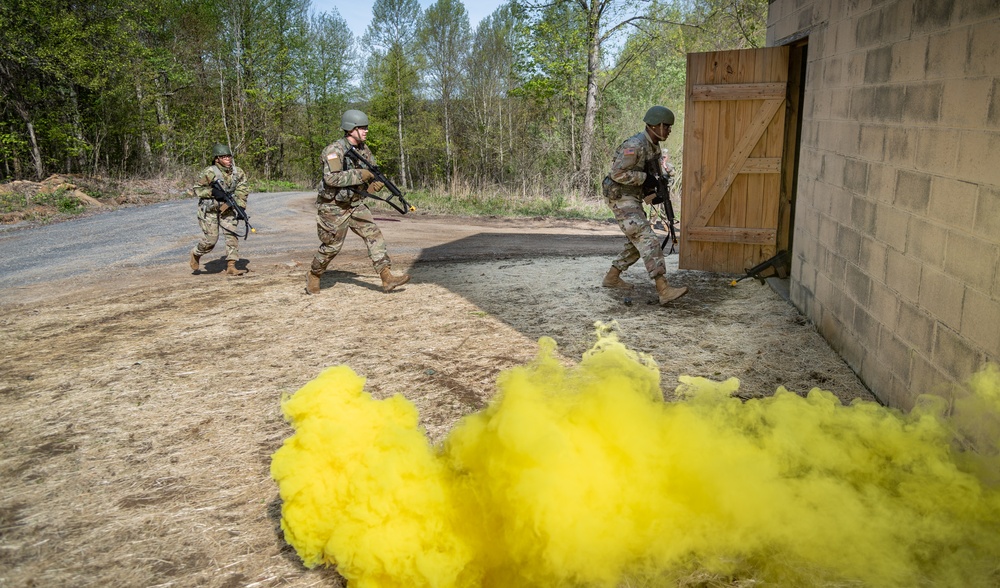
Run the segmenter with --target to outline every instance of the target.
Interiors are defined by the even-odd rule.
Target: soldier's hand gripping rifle
[[[676,229],[677,220],[675,219],[674,212],[670,195],[670,188],[674,178],[668,174],[651,174],[655,179],[655,196],[651,201],[651,205],[661,204],[666,221],[668,232],[668,237],[664,239],[661,245],[661,250],[664,249],[667,243],[671,242],[671,248],[666,254],[674,253],[677,242]]]
[[[375,180],[382,183],[392,194],[387,198],[383,198],[375,195],[369,192],[364,192],[363,195],[385,202],[401,214],[405,214],[409,211],[414,211],[415,207],[409,204],[405,199],[403,194],[379,169],[376,165],[370,162],[352,145],[349,145],[345,155],[349,157],[358,165],[370,171],[373,175]],[[393,198],[398,199],[400,203],[400,206],[393,202]],[[354,191],[361,193],[359,190]]]
[[[244,208],[239,205],[236,200],[233,193],[230,193],[225,190],[218,179],[211,183],[212,193],[214,199],[235,212],[237,219],[237,228],[240,221],[244,222],[245,228],[243,237],[245,241],[250,232],[256,233],[256,231],[251,225],[249,221],[249,217]],[[235,236],[239,236],[234,233]]]

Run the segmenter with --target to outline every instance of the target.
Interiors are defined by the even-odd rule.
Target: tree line
[[[340,116],[346,108],[360,108],[370,116],[370,144],[383,166],[404,187],[469,193],[485,189],[527,194],[592,194],[617,143],[640,129],[642,113],[653,104],[666,104],[682,117],[687,52],[763,46],[767,0],[511,0],[473,27],[462,0],[438,0],[423,10],[417,0],[376,0],[366,33],[356,38],[338,12],[313,12],[309,0],[81,0],[6,0],[0,7],[0,180],[40,178],[55,172],[123,177],[154,176],[205,164],[213,143],[230,144],[239,163],[254,178],[315,185],[319,177],[319,151],[340,136]],[[680,148],[680,119],[670,145]]]

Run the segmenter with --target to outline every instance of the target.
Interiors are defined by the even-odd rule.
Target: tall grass
[[[251,192],[263,192],[261,193],[274,192],[305,191],[312,189],[304,183],[284,180],[276,180],[260,179],[256,180],[251,178],[248,182]]]
[[[603,220],[612,219],[611,212],[601,200],[581,198],[569,185],[547,190],[539,184],[522,184],[518,189],[492,184],[475,185],[459,178],[449,186],[439,185],[426,189],[416,190],[405,195],[407,200],[418,209],[429,213],[475,216],[520,217],[542,217]]]

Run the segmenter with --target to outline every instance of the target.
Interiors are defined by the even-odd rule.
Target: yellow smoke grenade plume
[[[455,536],[449,472],[433,453],[418,426],[416,409],[401,396],[378,402],[363,392],[364,381],[345,365],[329,369],[282,403],[283,413],[296,431],[272,457],[271,475],[279,484],[282,501],[282,528],[287,539],[307,566],[336,563],[347,578],[357,578],[360,586],[453,586],[470,557],[461,538]]]
[[[680,376],[682,402],[662,402],[657,367],[650,358],[629,350],[606,330],[577,366],[567,368],[555,358],[555,342],[542,338],[536,361],[501,375],[496,399],[483,411],[464,418],[439,448],[432,448],[418,425],[415,408],[400,396],[378,402],[363,391],[363,380],[346,367],[331,368],[283,402],[283,411],[296,432],[273,457],[272,472],[281,492],[284,535],[307,565],[330,564],[357,587],[552,587],[674,586],[697,573],[789,586],[989,586],[1000,581],[1000,493],[976,476],[995,462],[1000,410],[1000,380],[995,369],[981,374],[967,403],[977,411],[993,410],[993,418],[975,418],[967,434],[960,423],[943,418],[944,403],[926,400],[909,415],[861,401],[845,407],[831,394],[814,388],[805,399],[780,388],[773,397],[745,402],[731,397],[740,384]]]

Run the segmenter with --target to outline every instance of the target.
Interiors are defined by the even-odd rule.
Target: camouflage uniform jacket
[[[341,205],[357,206],[367,196],[364,192],[366,187],[361,176],[361,169],[352,159],[344,156],[350,144],[346,138],[341,138],[325,148],[321,154],[323,175],[317,199],[317,204],[335,202]],[[366,144],[355,147],[367,161],[374,163],[374,157]],[[352,187],[361,192],[361,195],[351,189]]]
[[[196,184],[192,189],[193,193],[200,198],[199,205],[208,212],[218,212],[220,203],[216,201],[212,195],[212,182],[218,178],[222,186],[227,192],[234,193],[235,200],[242,207],[246,209],[249,191],[246,175],[243,170],[234,164],[230,173],[217,164],[213,164],[202,171]]]
[[[649,171],[658,169],[661,152],[659,145],[651,140],[644,130],[624,141],[619,147],[614,155],[610,172],[603,182],[603,193],[606,199],[615,200],[625,197],[633,197],[639,200],[643,199],[642,186]]]

